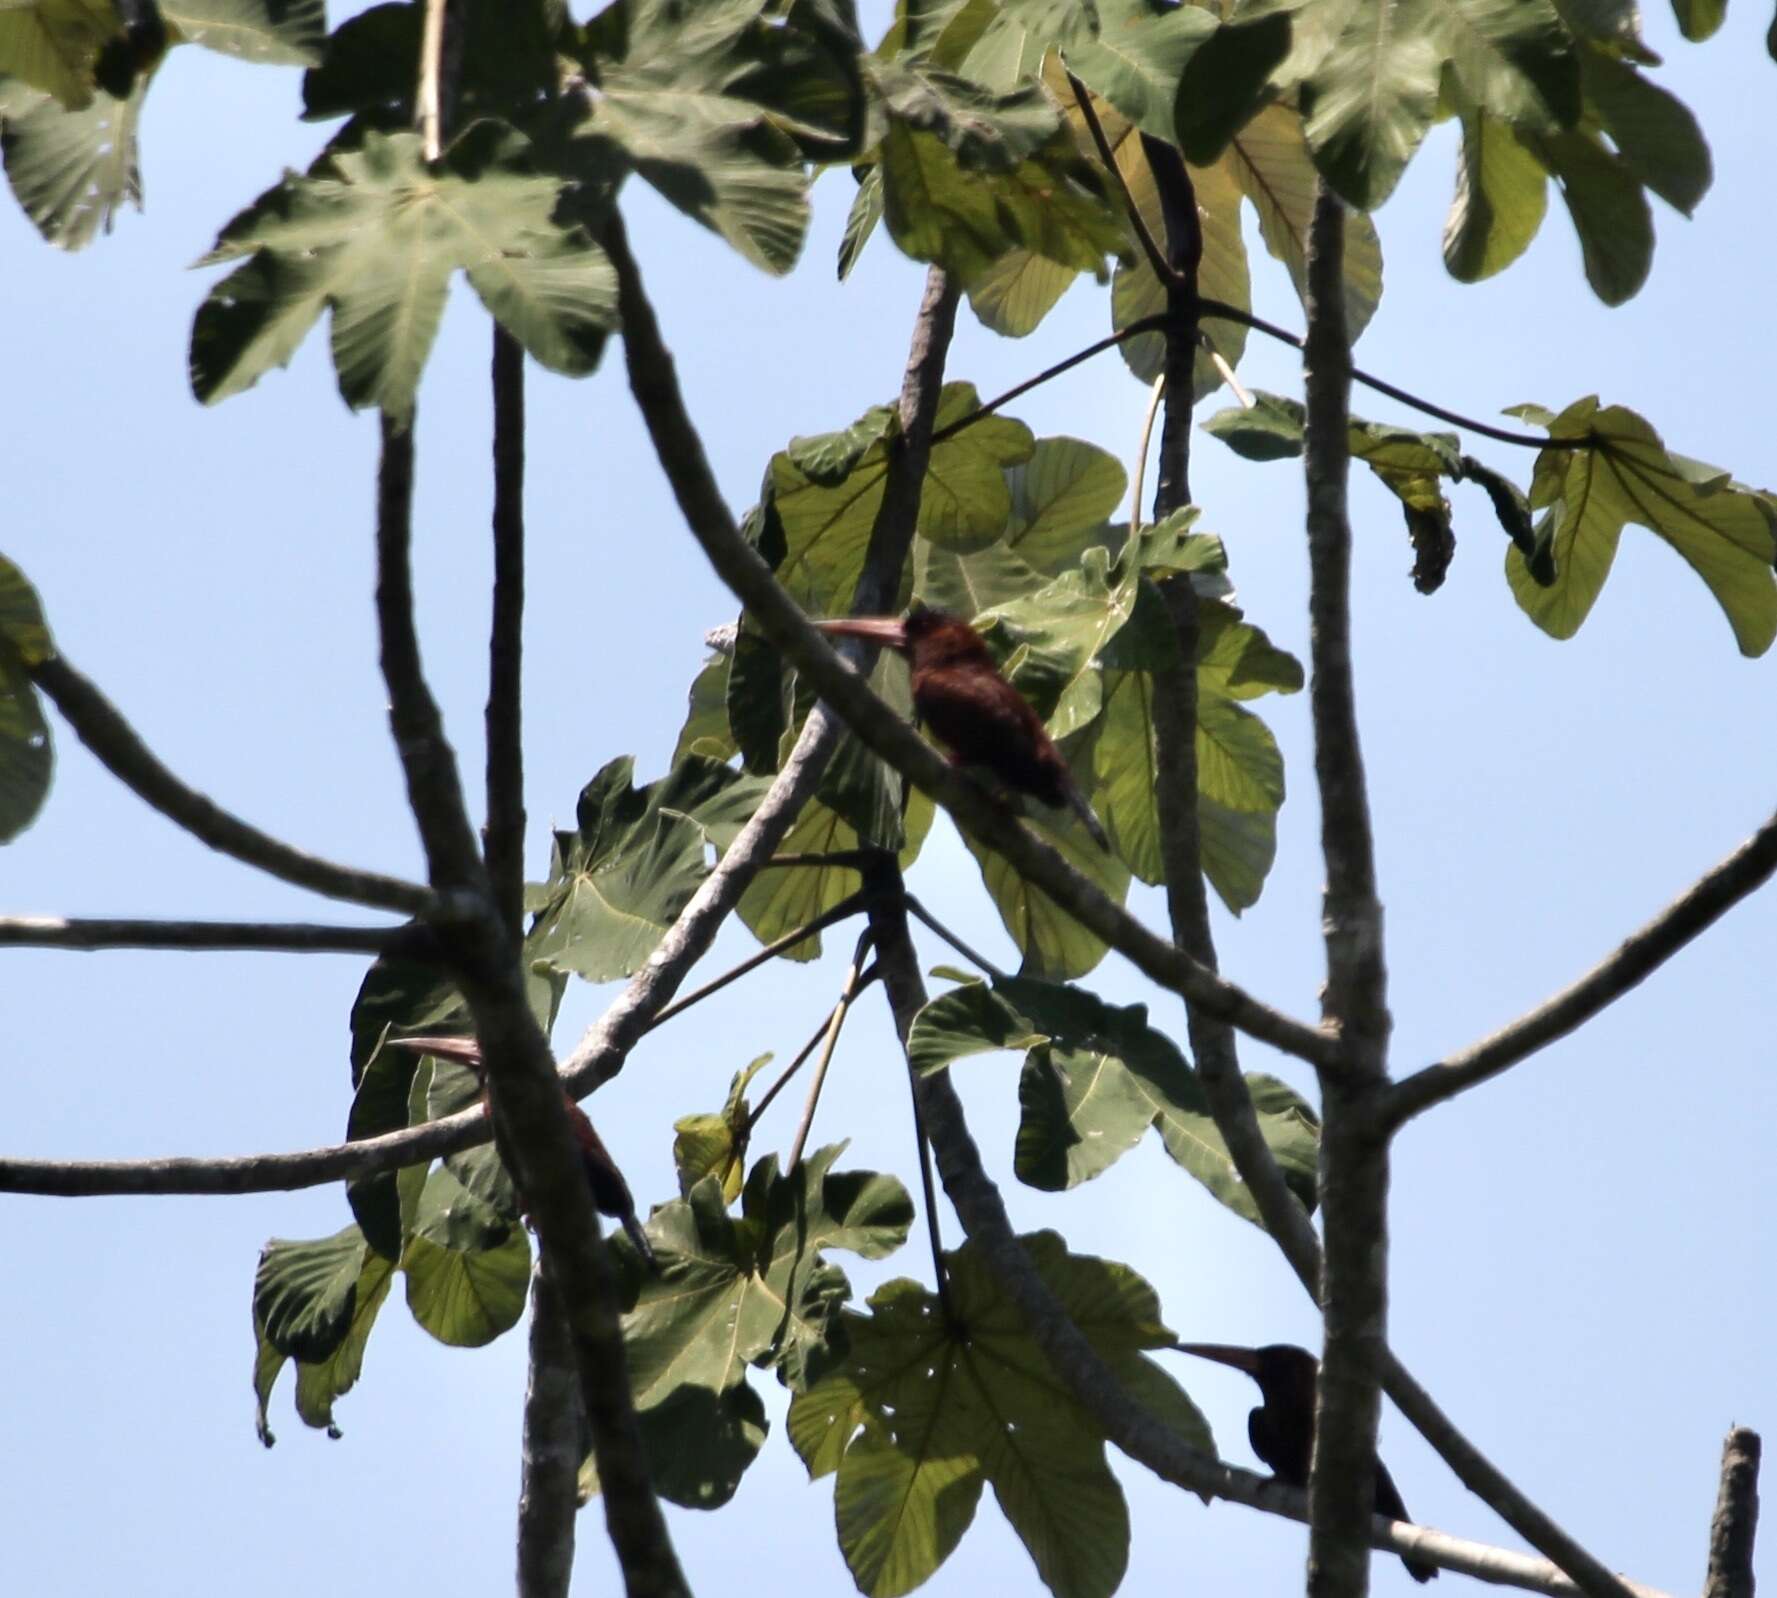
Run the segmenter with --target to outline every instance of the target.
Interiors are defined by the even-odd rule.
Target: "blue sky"
[[[296,121],[298,74],[177,50],[148,101],[142,142],[148,209],[75,258],[44,247],[16,208],[0,204],[0,252],[8,263],[9,513],[3,548],[39,587],[61,648],[112,695],[171,767],[238,813],[321,854],[411,875],[422,869],[384,719],[370,598],[375,418],[343,409],[320,337],[250,393],[207,411],[189,397],[184,347],[210,274],[185,271],[229,216],[326,137]],[[1675,1592],[1700,1581],[1721,1433],[1770,1417],[1773,1228],[1763,1173],[1777,1098],[1770,1069],[1777,897],[1735,914],[1585,1032],[1409,1129],[1397,1145],[1393,1208],[1393,1346],[1479,1444],[1608,1564]],[[523,1334],[473,1354],[441,1348],[388,1305],[334,1443],[301,1427],[280,1390],[270,1453],[252,1434],[250,1281],[264,1239],[328,1234],[348,1219],[342,1194],[331,1189],[231,1200],[6,1200],[11,1372],[0,1414],[15,1463],[0,1524],[0,1575],[18,1592],[136,1591],[493,1590],[510,1578]],[[1442,593],[1416,595],[1397,511],[1365,481],[1355,490],[1357,675],[1388,920],[1397,1070],[1426,1062],[1501,1024],[1590,964],[1765,819],[1777,795],[1771,660],[1743,661],[1709,595],[1670,550],[1632,528],[1594,615],[1571,644],[1550,642],[1515,609],[1501,575],[1504,542],[1474,491],[1458,491],[1458,558]],[[1690,47],[1650,8],[1659,76],[1698,113],[1715,149],[1716,185],[1691,223],[1660,206],[1652,281],[1616,312],[1591,298],[1559,202],[1524,261],[1485,286],[1453,284],[1437,254],[1454,164],[1450,129],[1437,130],[1380,216],[1386,289],[1359,361],[1470,414],[1597,393],[1642,411],[1673,447],[1773,487],[1767,19],[1741,4],[1713,42]],[[115,1157],[292,1149],[336,1140],[349,1102],[346,1017],[364,962],[347,958],[7,952],[0,965],[7,1154]],[[527,713],[532,875],[586,777],[622,752],[649,778],[668,759],[706,631],[734,610],[678,521],[614,360],[578,384],[531,373]],[[767,279],[634,183],[624,194],[636,246],[718,475],[738,512],[787,438],[840,425],[896,391],[922,274],[879,235],[845,286],[831,271],[851,181],[837,172],[815,188],[816,224],[793,280]],[[1043,1196],[1011,1180],[1016,1058],[992,1055],[959,1068],[958,1083],[1018,1220],[1141,1269],[1186,1338],[1315,1342],[1311,1309],[1267,1241],[1196,1190],[1150,1141],[1084,1190]],[[3,858],[7,912],[316,918],[347,914],[212,855],[126,795],[59,727],[57,783],[42,818]],[[467,771],[478,770],[487,577],[487,319],[460,287],[420,394],[417,568],[426,661]],[[820,967],[771,969],[650,1038],[593,1111],[644,1201],[672,1197],[671,1121],[719,1105],[731,1073],[766,1048],[787,1057],[831,1000],[849,938]],[[767,1385],[774,1434],[728,1510],[672,1519],[694,1587],[763,1579],[850,1590],[831,1532],[831,1482],[807,1485]],[[1264,702],[1289,764],[1278,864],[1257,907],[1216,927],[1228,971],[1270,1001],[1312,1015],[1320,979],[1318,831],[1303,699]],[[1135,1530],[1126,1591],[1288,1591],[1300,1571],[1303,1534],[1233,1506],[1206,1508],[1122,1464]],[[1203,438],[1192,471],[1205,526],[1223,535],[1248,615],[1306,655],[1300,485],[1292,465],[1250,466]],[[816,1137],[853,1139],[844,1163],[912,1172],[905,1092],[885,1015],[872,998],[846,1036]],[[1146,392],[1109,356],[1014,407],[1041,434],[1073,434],[1130,458]],[[950,371],[995,392],[1102,333],[1106,300],[1086,283],[1027,341],[997,340],[964,313]],[[1512,1540],[1392,1412],[1383,1445],[1412,1512],[1452,1533]],[[1009,948],[962,847],[940,822],[913,886],[993,956]],[[1036,1588],[1025,1554],[988,1501],[930,1593]],[[1179,1370],[1234,1461],[1247,1464],[1245,1379],[1209,1368]],[[1183,1033],[1179,1010],[1112,959],[1087,984]],[[577,1591],[608,1591],[613,1578],[596,1509],[582,1517]],[[1242,374],[1250,385],[1296,392],[1293,358],[1254,339]],[[1256,250],[1255,309],[1299,324],[1284,275]],[[565,1051],[610,995],[572,989],[556,1037]],[[876,1268],[843,1262],[857,1287],[928,1269],[914,1246]],[[1482,445],[1475,453],[1528,481],[1529,453]],[[1311,1089],[1301,1070],[1249,1046],[1243,1060]],[[726,934],[711,971],[749,947]],[[1384,1559],[1377,1590],[1410,1590]],[[1412,420],[1360,396],[1363,415]]]

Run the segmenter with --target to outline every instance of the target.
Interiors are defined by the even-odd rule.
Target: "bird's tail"
[[[619,1218],[621,1225],[650,1271],[657,1275],[662,1274],[662,1267],[633,1209]]]

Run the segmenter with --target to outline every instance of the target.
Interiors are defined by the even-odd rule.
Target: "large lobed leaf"
[[[1145,1006],[1114,1007],[1082,989],[1020,977],[966,984],[931,1001],[916,1017],[908,1039],[909,1061],[926,1074],[978,1053],[1009,1049],[1027,1051],[1019,1086],[1021,1114],[1014,1165],[1021,1181],[1051,1191],[1072,1187],[1103,1173],[1154,1127],[1174,1160],[1236,1214],[1259,1225],[1259,1214],[1213,1122],[1195,1073],[1172,1041],[1149,1025]],[[1248,1077],[1266,1140],[1297,1197],[1311,1213],[1314,1205],[1320,1121],[1311,1108],[1287,1086],[1268,1076]]]
[[[870,1316],[846,1315],[850,1352],[843,1366],[791,1402],[788,1431],[812,1478],[836,1472],[835,1513],[839,1544],[860,1592],[881,1598],[909,1592],[937,1571],[971,1524],[983,1485],[989,1483],[1047,1587],[1060,1598],[1108,1598],[1122,1580],[1130,1530],[1122,1492],[1105,1459],[1104,1439],[1085,1412],[1060,1389],[1018,1310],[1003,1297],[972,1244],[946,1255],[947,1305],[910,1280],[891,1281],[870,1298]],[[1205,1453],[1214,1453],[1210,1431],[1182,1389],[1143,1352],[1171,1342],[1150,1286],[1126,1266],[1068,1253],[1057,1235],[1042,1233],[1021,1240],[1043,1278],[1125,1385]]]
[[[464,130],[434,167],[424,163],[417,134],[364,131],[357,147],[335,142],[304,175],[289,175],[225,227],[205,263],[251,258],[211,290],[194,321],[190,357],[193,392],[207,404],[242,391],[273,366],[285,364],[324,309],[332,311],[332,348],[342,396],[354,407],[374,403],[396,418],[409,414],[454,273],[463,269],[490,312],[546,367],[575,375],[592,369],[615,318],[615,280],[607,259],[582,229],[556,220],[562,180],[537,169],[528,140],[507,125],[483,120]]]

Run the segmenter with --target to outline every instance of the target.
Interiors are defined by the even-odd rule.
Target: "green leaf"
[[[352,1314],[346,1334],[326,1359],[318,1363],[297,1361],[295,1402],[300,1418],[310,1427],[326,1430],[333,1438],[341,1435],[333,1417],[333,1403],[352,1389],[361,1373],[363,1357],[372,1328],[394,1278],[394,1262],[366,1250],[358,1279]]]
[[[473,1197],[448,1171],[441,1168],[430,1174],[402,1260],[409,1309],[422,1328],[444,1344],[462,1347],[481,1347],[514,1326],[522,1314],[530,1276],[530,1249],[524,1231]]]
[[[749,1107],[744,1093],[749,1083],[774,1056],[768,1053],[760,1055],[734,1077],[723,1110],[718,1114],[690,1115],[675,1121],[674,1160],[681,1196],[686,1196],[704,1176],[712,1176],[720,1183],[725,1203],[731,1204],[741,1195],[749,1130]]]
[[[1204,873],[1231,913],[1237,915],[1257,902],[1276,855],[1276,812],[1238,811],[1199,796],[1200,857]]]
[[[1446,60],[1457,90],[1469,107],[1487,112],[1515,126],[1550,131],[1574,125],[1580,113],[1580,79],[1570,33],[1551,0],[1442,0],[1428,11],[1435,44]]]
[[[325,31],[325,0],[161,0],[159,9],[167,24],[186,40],[227,55],[255,63],[313,66],[320,59]]]
[[[1128,1519],[1120,1490],[1105,1461],[1103,1438],[1084,1411],[1056,1387],[1045,1357],[970,1245],[947,1256],[950,1296],[947,1314],[921,1286],[904,1278],[888,1283],[870,1299],[870,1316],[846,1316],[851,1351],[844,1366],[792,1401],[787,1427],[812,1477],[836,1471],[835,1506],[840,1545],[860,1592],[877,1595],[903,1594],[927,1579],[952,1552],[972,1521],[983,1482],[992,1482],[998,1500],[1051,1591],[1065,1598],[1107,1598],[1121,1580],[1127,1557]],[[1141,1350],[1170,1342],[1150,1287],[1125,1266],[1067,1253],[1053,1233],[1022,1239],[1045,1282],[1065,1304],[1097,1351],[1125,1371],[1147,1361]],[[1168,1397],[1169,1415],[1181,1418],[1189,1402]],[[1190,1440],[1210,1442],[1200,1419]],[[1159,1391],[1159,1383],[1136,1379],[1142,1392]]]
[[[1283,104],[1267,106],[1233,134],[1220,163],[1252,205],[1268,252],[1285,266],[1304,306],[1307,298],[1307,240],[1318,176],[1306,142],[1299,114]],[[1370,323],[1382,294],[1382,256],[1374,223],[1361,211],[1347,210],[1344,221],[1343,284],[1348,334],[1354,342]]]
[[[1182,1097],[1161,1107],[1155,1121],[1170,1156],[1230,1210],[1256,1225],[1263,1225],[1256,1205],[1238,1173],[1204,1100]],[[1286,1084],[1264,1074],[1247,1074],[1246,1081],[1256,1108],[1261,1132],[1292,1193],[1311,1215],[1316,1205],[1320,1123],[1312,1108]]]
[[[1622,162],[1637,179],[1687,216],[1692,214],[1713,180],[1710,151],[1693,114],[1671,94],[1648,80],[1633,65],[1595,49],[1586,49],[1580,59],[1587,100],[1595,108]]]
[[[33,587],[15,564],[0,555],[0,844],[11,842],[33,822],[47,796],[53,772],[54,757],[50,730],[26,667],[46,659],[53,652],[40,601]]]
[[[672,762],[675,766],[694,753],[724,763],[738,752],[729,724],[726,704],[731,655],[717,650],[706,661],[688,691],[687,714],[672,755]]]
[[[1451,275],[1463,282],[1477,282],[1502,270],[1520,256],[1539,230],[1547,209],[1547,176],[1542,166],[1505,124],[1482,113],[1463,117],[1463,139],[1455,192],[1444,230],[1444,258]]]
[[[717,1393],[689,1382],[671,1391],[660,1403],[639,1411],[637,1418],[655,1492],[680,1507],[705,1510],[719,1509],[732,1498],[746,1470],[756,1458],[769,1430],[762,1399],[743,1381]],[[589,1452],[580,1468],[579,1489],[583,1501],[601,1490],[594,1456]]]
[[[1167,7],[1158,0],[1099,0],[1100,25],[1097,40],[1070,46],[1067,55],[1069,69],[1130,122],[1161,139],[1174,140],[1174,104],[1182,75],[1196,50],[1217,31],[1213,15],[1193,6]]]
[[[351,1224],[329,1238],[307,1241],[272,1239],[261,1252],[255,1279],[252,1311],[270,1346],[286,1356],[315,1363],[329,1359],[350,1330],[360,1273],[371,1253],[359,1228]]]
[[[593,369],[615,316],[615,280],[605,256],[584,232],[553,219],[562,181],[534,168],[528,142],[511,128],[486,120],[467,127],[433,168],[424,163],[417,134],[364,132],[361,147],[332,146],[304,176],[290,175],[227,225],[205,263],[252,257],[210,291],[194,322],[190,355],[193,390],[207,404],[249,388],[268,368],[286,363],[323,309],[332,309],[332,346],[342,396],[354,407],[375,403],[397,419],[408,416],[455,270],[464,270],[489,311],[546,367],[574,375]]]
[[[913,258],[940,265],[966,289],[1006,252],[1022,248],[1072,270],[1104,275],[1104,256],[1125,249],[1124,224],[1092,162],[1087,161],[1039,86],[1031,84],[1009,94],[997,95],[962,77],[877,63],[873,68],[887,121],[880,150],[883,216],[899,248]]]
[[[1444,57],[1435,40],[1437,13],[1445,0],[1356,0],[1343,11],[1343,23],[1331,47],[1300,90],[1305,135],[1320,171],[1344,199],[1361,210],[1374,210],[1388,198],[1435,116]]]
[[[125,202],[140,207],[142,194],[137,155],[137,125],[150,74],[139,75],[129,96],[121,99],[96,89],[78,109],[68,109],[51,96],[14,83],[0,84],[0,143],[9,182],[19,203],[46,241],[72,252],[91,242],[102,231],[108,233]]]
[[[1251,394],[1255,404],[1249,407],[1230,407],[1216,413],[1203,424],[1203,430],[1224,443],[1244,458],[1258,462],[1298,457],[1302,452],[1305,414],[1300,402],[1257,389]]]
[[[1220,156],[1234,134],[1252,119],[1268,80],[1290,50],[1291,28],[1289,16],[1273,12],[1249,21],[1239,16],[1221,23],[1213,34],[1197,48],[1184,67],[1175,102],[1176,141],[1189,162],[1204,166]]]
[[[1199,293],[1247,311],[1251,306],[1250,276],[1240,219],[1241,192],[1226,162],[1189,171],[1198,205],[1204,251],[1199,267]],[[1140,213],[1156,240],[1164,235],[1164,223],[1153,173],[1133,126],[1120,120],[1105,123],[1118,166]],[[1113,282],[1112,325],[1119,329],[1167,309],[1166,291],[1144,258],[1119,268]],[[1156,332],[1125,341],[1118,346],[1125,362],[1139,379],[1151,384],[1164,368],[1165,338]],[[1245,347],[1246,329],[1239,324],[1209,319],[1205,324],[1218,351],[1231,366],[1237,364]],[[1204,351],[1199,353],[1194,366],[1193,395],[1201,399],[1222,385],[1223,377]]]
[[[1699,42],[1712,36],[1720,27],[1725,17],[1728,0],[1672,0],[1673,10],[1681,31],[1687,40]]]
[[[985,267],[970,283],[968,291],[971,308],[986,327],[1005,337],[1022,337],[1034,331],[1078,275],[1073,268],[1059,264],[1030,249],[1013,248]]]
[[[111,0],[11,0],[0,12],[0,73],[51,95],[63,105],[76,110],[86,105],[93,92],[93,67],[103,46],[120,35],[119,18]]]
[[[1056,577],[1075,565],[1091,542],[1110,543],[1106,521],[1121,503],[1127,488],[1127,475],[1117,458],[1094,444],[1065,436],[1038,440],[1027,461],[1005,468],[1012,509],[1003,542],[1019,559],[1039,571]]]
[[[1621,158],[1606,148],[1596,134],[1577,130],[1527,139],[1529,146],[1557,180],[1581,246],[1587,282],[1606,305],[1621,305],[1639,291],[1650,268],[1654,241],[1651,218],[1644,190]]]
[[[848,278],[869,239],[882,217],[882,178],[879,166],[874,164],[854,171],[858,185],[847,218],[837,259],[837,277],[842,282]]]
[[[1777,636],[1777,580],[1772,571],[1774,544],[1770,521],[1757,493],[1729,483],[1725,472],[1668,453],[1654,429],[1636,413],[1620,406],[1600,407],[1596,397],[1578,401],[1550,423],[1553,438],[1592,437],[1593,448],[1545,450],[1539,457],[1530,503],[1547,514],[1542,536],[1552,537],[1557,580],[1548,588],[1536,584],[1517,545],[1507,551],[1505,570],[1515,598],[1535,623],[1556,638],[1572,637],[1588,614],[1609,571],[1624,524],[1633,522],[1648,528],[1674,548],[1705,582],[1728,618],[1742,654],[1760,656]]]
[[[726,846],[767,787],[704,755],[687,755],[667,776],[639,790],[632,786],[633,760],[628,756],[608,763],[581,793],[578,830],[556,834],[549,882],[533,907],[538,913],[526,946],[529,957],[596,982],[627,976],[640,968],[708,873],[706,846]]]

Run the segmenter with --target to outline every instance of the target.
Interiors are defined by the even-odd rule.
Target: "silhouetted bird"
[[[916,604],[904,618],[847,618],[816,623],[831,635],[859,638],[891,647],[906,656],[911,664],[912,695],[917,715],[951,751],[954,764],[983,766],[1009,788],[1057,809],[1072,807],[1102,850],[1111,848],[1102,827],[1035,711],[1004,676],[977,632],[962,618]]]
[[[1281,1480],[1301,1488],[1307,1486],[1315,1429],[1315,1387],[1319,1363],[1311,1353],[1295,1345],[1270,1345],[1254,1349],[1225,1345],[1180,1343],[1178,1350],[1240,1369],[1260,1385],[1263,1402],[1248,1414],[1248,1437],[1254,1452]],[[1377,1460],[1374,1499],[1376,1512],[1397,1522],[1411,1520],[1387,1468]],[[1407,1572],[1421,1584],[1438,1576],[1436,1567],[1402,1556]]]
[[[660,1266],[639,1221],[628,1185],[583,1109],[564,1091],[565,1108],[597,1211],[619,1222],[648,1266],[658,1273]],[[486,1073],[478,1041],[472,1037],[434,1035],[387,1039],[388,1045],[453,1061],[470,1069],[481,1083],[484,1112],[492,1114],[487,1095]]]

